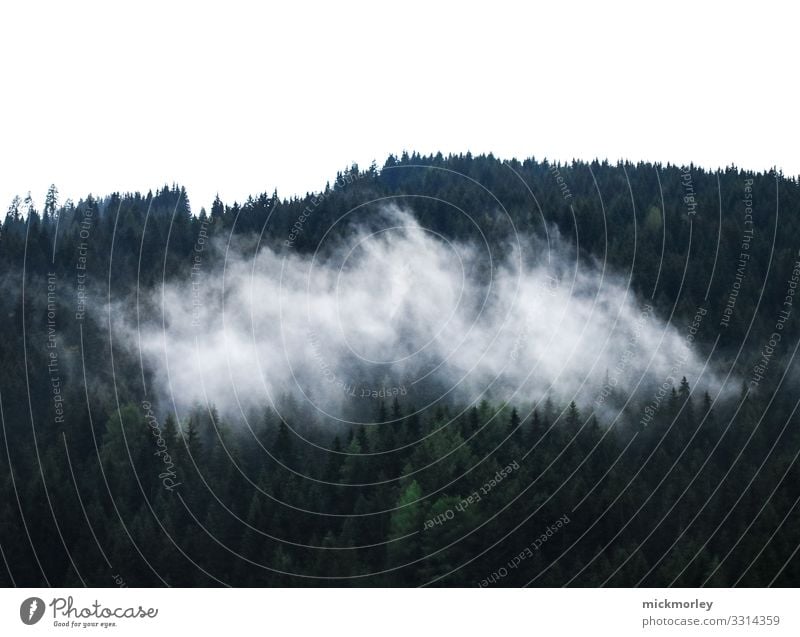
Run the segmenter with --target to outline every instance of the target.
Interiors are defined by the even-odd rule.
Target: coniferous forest
[[[800,308],[793,301],[800,274],[800,183],[781,174],[642,163],[507,161],[492,156],[403,154],[366,168],[353,165],[305,197],[282,198],[274,189],[239,202],[215,200],[207,210],[178,184],[143,193],[95,193],[63,202],[56,187],[11,202],[0,229],[0,311],[5,329],[0,345],[0,583],[4,586],[796,586],[800,580],[800,428],[797,355]]]

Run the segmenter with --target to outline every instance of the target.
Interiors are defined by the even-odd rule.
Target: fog
[[[118,341],[141,355],[146,367],[154,371],[156,394],[180,411],[198,402],[212,404],[233,418],[291,395],[326,422],[359,420],[353,414],[371,413],[379,398],[421,408],[438,400],[468,405],[486,398],[530,406],[548,395],[566,403],[572,399],[608,421],[615,416],[611,403],[619,404],[636,386],[645,402],[663,382],[677,385],[684,374],[693,386],[717,385],[692,345],[689,325],[669,325],[646,301],[633,294],[624,275],[577,253],[570,243],[551,233],[546,240],[511,237],[502,249],[451,242],[419,226],[409,211],[388,207],[368,226],[355,228],[341,245],[326,245],[324,253],[302,255],[293,250],[217,245],[224,253],[224,267],[212,267],[201,260],[186,280],[166,282],[142,302],[156,311],[141,312],[140,323],[119,320]]]

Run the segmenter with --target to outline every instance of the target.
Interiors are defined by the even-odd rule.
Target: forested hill
[[[793,298],[800,275],[800,186],[781,174],[630,163],[505,161],[489,156],[402,155],[377,166],[348,168],[315,194],[284,200],[275,192],[199,209],[180,185],[148,193],[96,195],[62,203],[54,186],[42,200],[14,199],[0,229],[0,310],[5,329],[0,345],[0,583],[7,585],[130,585],[476,585],[796,585],[800,576],[797,455],[800,448],[794,361],[799,313]],[[701,393],[677,373],[654,411],[614,387],[614,400],[626,406],[617,419],[559,393],[521,396],[512,403],[458,394],[423,406],[404,393],[382,392],[356,406],[373,426],[321,427],[323,419],[294,395],[277,405],[264,400],[239,419],[213,406],[232,396],[207,396],[208,403],[180,412],[162,377],[113,326],[123,318],[136,328],[140,309],[159,325],[158,291],[165,282],[191,282],[197,273],[223,272],[230,254],[326,255],[390,207],[405,210],[441,241],[486,246],[492,256],[522,250],[522,259],[541,260],[531,246],[569,245],[579,268],[590,267],[622,282],[680,335],[691,334],[692,348],[727,385],[725,393]],[[610,371],[602,369],[593,380],[599,388]]]
[[[365,216],[371,207],[390,202],[410,209],[423,226],[450,238],[491,242],[497,249],[506,249],[517,233],[544,236],[555,231],[630,280],[638,295],[654,301],[659,312],[686,320],[701,305],[709,307],[717,328],[736,282],[736,308],[720,331],[720,347],[739,346],[748,332],[761,334],[770,329],[786,293],[786,285],[798,256],[800,193],[797,180],[772,173],[752,173],[733,168],[709,173],[701,168],[639,163],[576,162],[557,166],[544,161],[502,161],[491,156],[425,156],[404,154],[401,158],[390,156],[381,169],[353,167],[339,174],[318,193],[288,200],[267,192],[240,202],[214,201],[209,211],[190,206],[190,193],[175,185],[151,193],[115,194],[58,205],[56,191],[49,192],[42,207],[17,198],[8,209],[0,238],[0,257],[9,294],[4,299],[11,312],[19,302],[21,273],[74,272],[83,242],[90,254],[86,262],[89,281],[124,290],[166,277],[185,277],[191,270],[191,256],[199,236],[251,236],[272,247],[310,252],[348,232],[350,218]],[[748,243],[746,268],[739,268],[743,242]],[[745,349],[758,349],[758,343],[746,342]]]

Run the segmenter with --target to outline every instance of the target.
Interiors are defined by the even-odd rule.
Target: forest
[[[273,189],[241,201],[196,208],[183,186],[172,184],[144,193],[88,194],[79,201],[62,201],[54,185],[39,203],[30,195],[12,200],[0,230],[0,306],[5,326],[0,348],[0,583],[4,586],[482,586],[796,586],[800,580],[800,492],[797,346],[799,310],[792,305],[800,274],[800,183],[780,173],[608,161],[502,160],[493,156],[401,154],[365,168],[353,164],[316,192],[284,199]],[[592,343],[606,334],[605,323],[595,323],[599,337],[574,334],[566,321],[508,328],[516,337],[485,346],[516,391],[472,385],[449,392],[449,377],[434,373],[418,382],[365,355],[344,373],[323,361],[331,344],[327,332],[305,344],[309,367],[341,384],[320,380],[315,393],[275,382],[264,392],[256,381],[227,390],[228,367],[207,355],[209,385],[181,369],[181,360],[212,351],[219,318],[210,296],[237,299],[224,277],[264,266],[270,277],[283,280],[302,265],[331,262],[331,280],[349,271],[339,248],[386,229],[386,203],[401,207],[432,245],[478,246],[493,259],[464,260],[465,275],[482,287],[513,261],[542,268],[549,248],[567,255],[553,271],[561,295],[573,268],[592,279],[610,276],[644,318],[688,352],[649,366],[643,340],[628,354],[624,343],[640,336],[636,313],[598,365]],[[577,350],[563,376],[522,383],[532,359],[516,350],[556,328],[560,324]],[[425,300],[408,321],[422,324],[431,297],[446,297],[424,265],[400,296]],[[258,289],[259,302],[299,317],[303,300]],[[259,342],[277,340],[282,327],[256,316]],[[349,298],[384,299],[386,287],[347,291]],[[266,376],[286,364],[274,355],[259,361]],[[172,319],[172,302],[183,304],[185,322]],[[134,336],[153,332],[144,354]],[[441,362],[434,356],[420,367],[432,371]],[[165,362],[179,338],[188,344]]]

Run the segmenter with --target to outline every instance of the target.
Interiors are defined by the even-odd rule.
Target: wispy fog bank
[[[129,347],[141,349],[146,365],[156,370],[156,390],[179,407],[207,400],[230,414],[268,403],[289,392],[323,414],[346,420],[352,403],[394,397],[419,407],[442,396],[454,401],[473,402],[485,396],[527,404],[551,393],[603,412],[612,398],[638,385],[649,388],[686,374],[692,384],[714,384],[710,378],[699,379],[703,362],[689,345],[687,326],[668,326],[645,300],[636,298],[624,277],[576,255],[574,247],[552,235],[549,242],[511,240],[505,249],[490,254],[487,246],[454,244],[419,226],[410,213],[392,208],[383,211],[380,224],[356,230],[345,244],[326,250],[326,257],[261,249],[253,259],[253,251],[228,249],[224,268],[199,267],[183,281],[166,283],[146,301],[158,311],[147,314],[139,328],[129,320],[120,321],[120,333]]]

